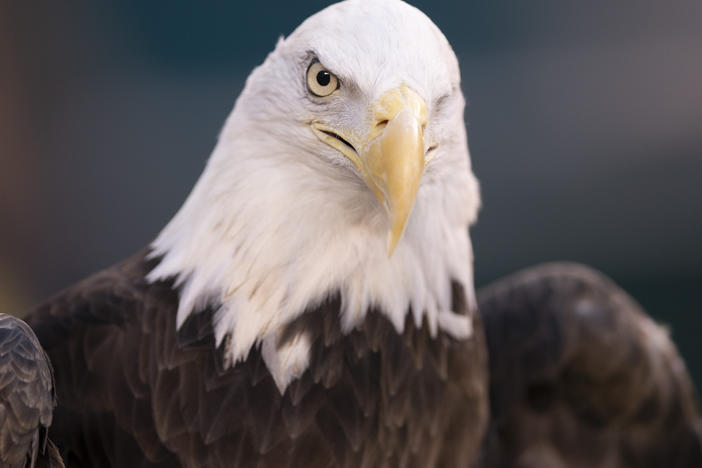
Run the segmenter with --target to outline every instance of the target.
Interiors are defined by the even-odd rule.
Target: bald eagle
[[[670,338],[610,281],[582,266],[552,265],[532,269],[475,294],[469,226],[475,221],[481,199],[468,154],[458,62],[445,36],[422,12],[398,0],[347,0],[309,17],[250,74],[202,175],[184,205],[148,249],[58,294],[26,317],[55,366],[58,401],[51,432],[68,466],[105,467],[545,467],[578,466],[675,467],[700,466],[700,420],[690,380]]]

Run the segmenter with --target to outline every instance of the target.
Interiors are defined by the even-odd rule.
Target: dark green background
[[[502,2],[416,2],[443,30],[459,56],[468,103],[466,118],[474,167],[482,185],[484,208],[473,232],[478,285],[523,267],[551,260],[574,260],[598,267],[622,285],[658,319],[668,324],[699,384],[702,380],[700,293],[702,269],[702,1],[603,1],[575,2],[514,0]],[[289,34],[300,21],[323,6],[323,2],[204,2],[86,1],[71,2],[0,2],[0,224],[0,305],[21,310],[86,275],[112,263],[147,244],[180,206],[202,169],[220,127],[252,67],[261,62],[281,34]]]

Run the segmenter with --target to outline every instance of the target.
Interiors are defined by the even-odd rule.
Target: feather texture
[[[486,356],[481,333],[460,342],[443,333],[432,339],[427,326],[416,327],[408,314],[404,333],[399,335],[386,316],[371,310],[362,325],[347,334],[341,333],[339,297],[333,297],[299,317],[285,328],[277,345],[284,346],[302,332],[308,333],[311,345],[309,368],[281,395],[257,347],[250,352],[246,360],[232,367],[225,366],[226,353],[216,347],[211,310],[193,315],[177,331],[175,318],[179,298],[171,282],[148,283],[144,278],[155,262],[144,261],[144,252],[69,289],[39,308],[28,318],[57,368],[57,387],[61,403],[56,412],[53,433],[70,466],[195,467],[400,467],[465,466],[476,455],[487,418]],[[455,283],[455,305],[460,308],[463,292]],[[462,314],[473,313],[464,307]]]
[[[303,369],[307,360],[302,345],[286,358],[270,353],[271,344],[283,327],[313,305],[321,304],[332,295],[339,295],[344,332],[362,324],[365,312],[374,308],[387,317],[401,334],[410,309],[417,327],[426,319],[433,333],[439,328],[464,335],[470,330],[465,321],[443,320],[451,310],[451,281],[459,281],[473,306],[475,302],[472,271],[472,246],[465,230],[476,218],[480,200],[477,182],[471,170],[463,114],[464,105],[457,58],[440,30],[419,9],[398,0],[351,0],[334,4],[307,19],[289,36],[280,40],[262,64],[253,70],[226,123],[201,177],[181,209],[151,245],[161,260],[149,274],[150,281],[176,280],[181,292],[177,318],[180,325],[207,305],[216,304],[215,329],[218,344],[228,339],[229,361],[238,362],[263,341],[269,343],[264,354],[282,389]],[[391,258],[388,254],[389,217],[351,161],[315,136],[309,122],[317,121],[361,135],[369,132],[373,105],[385,93],[403,84],[411,88],[426,102],[428,117],[423,143],[440,142],[426,166],[405,232]],[[315,57],[339,77],[343,86],[329,98],[315,101],[306,87],[306,68]]]
[[[702,424],[693,387],[683,362],[664,328],[654,323],[631,298],[604,276],[583,266],[568,264],[552,264],[526,270],[479,291],[479,302],[485,325],[490,365],[491,423],[483,467],[555,468],[564,467],[639,468],[690,468],[702,466]]]
[[[9,468],[64,468],[55,446],[48,438],[48,431],[52,421],[52,413],[56,402],[51,364],[30,327],[20,319],[6,314],[0,314],[0,465]]]

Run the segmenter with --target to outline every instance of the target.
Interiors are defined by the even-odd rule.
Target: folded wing
[[[491,383],[490,387],[492,422],[483,457],[483,467],[606,467],[677,468],[702,466],[702,425],[693,385],[684,364],[666,330],[649,318],[633,300],[607,278],[585,267],[571,264],[549,264],[524,271],[485,288],[479,294],[480,307],[485,325],[490,361]]]
[[[51,364],[30,327],[20,319],[4,314],[0,314],[0,467],[64,467],[58,452],[48,438],[48,429],[51,424],[53,410],[56,403]]]

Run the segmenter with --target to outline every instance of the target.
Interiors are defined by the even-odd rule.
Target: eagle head
[[[303,334],[282,350],[274,344],[283,326],[336,293],[341,297],[341,325],[346,333],[360,324],[371,307],[383,313],[401,333],[408,313],[419,326],[425,319],[432,334],[441,330],[463,339],[470,334],[469,317],[457,317],[451,310],[451,283],[462,284],[468,304],[474,304],[472,250],[467,228],[475,220],[480,202],[478,185],[471,169],[463,116],[464,105],[457,59],[444,35],[421,11],[399,0],[349,0],[333,5],[306,19],[288,38],[281,38],[263,63],[254,69],[224,126],[206,168],[185,204],[153,243],[153,256],[161,259],[148,278],[153,281],[174,277],[181,293],[177,321],[180,326],[188,316],[210,306],[216,309],[214,328],[218,345],[226,343],[230,364],[245,358],[252,347],[261,343],[264,357],[281,391],[308,366],[309,343]]]

